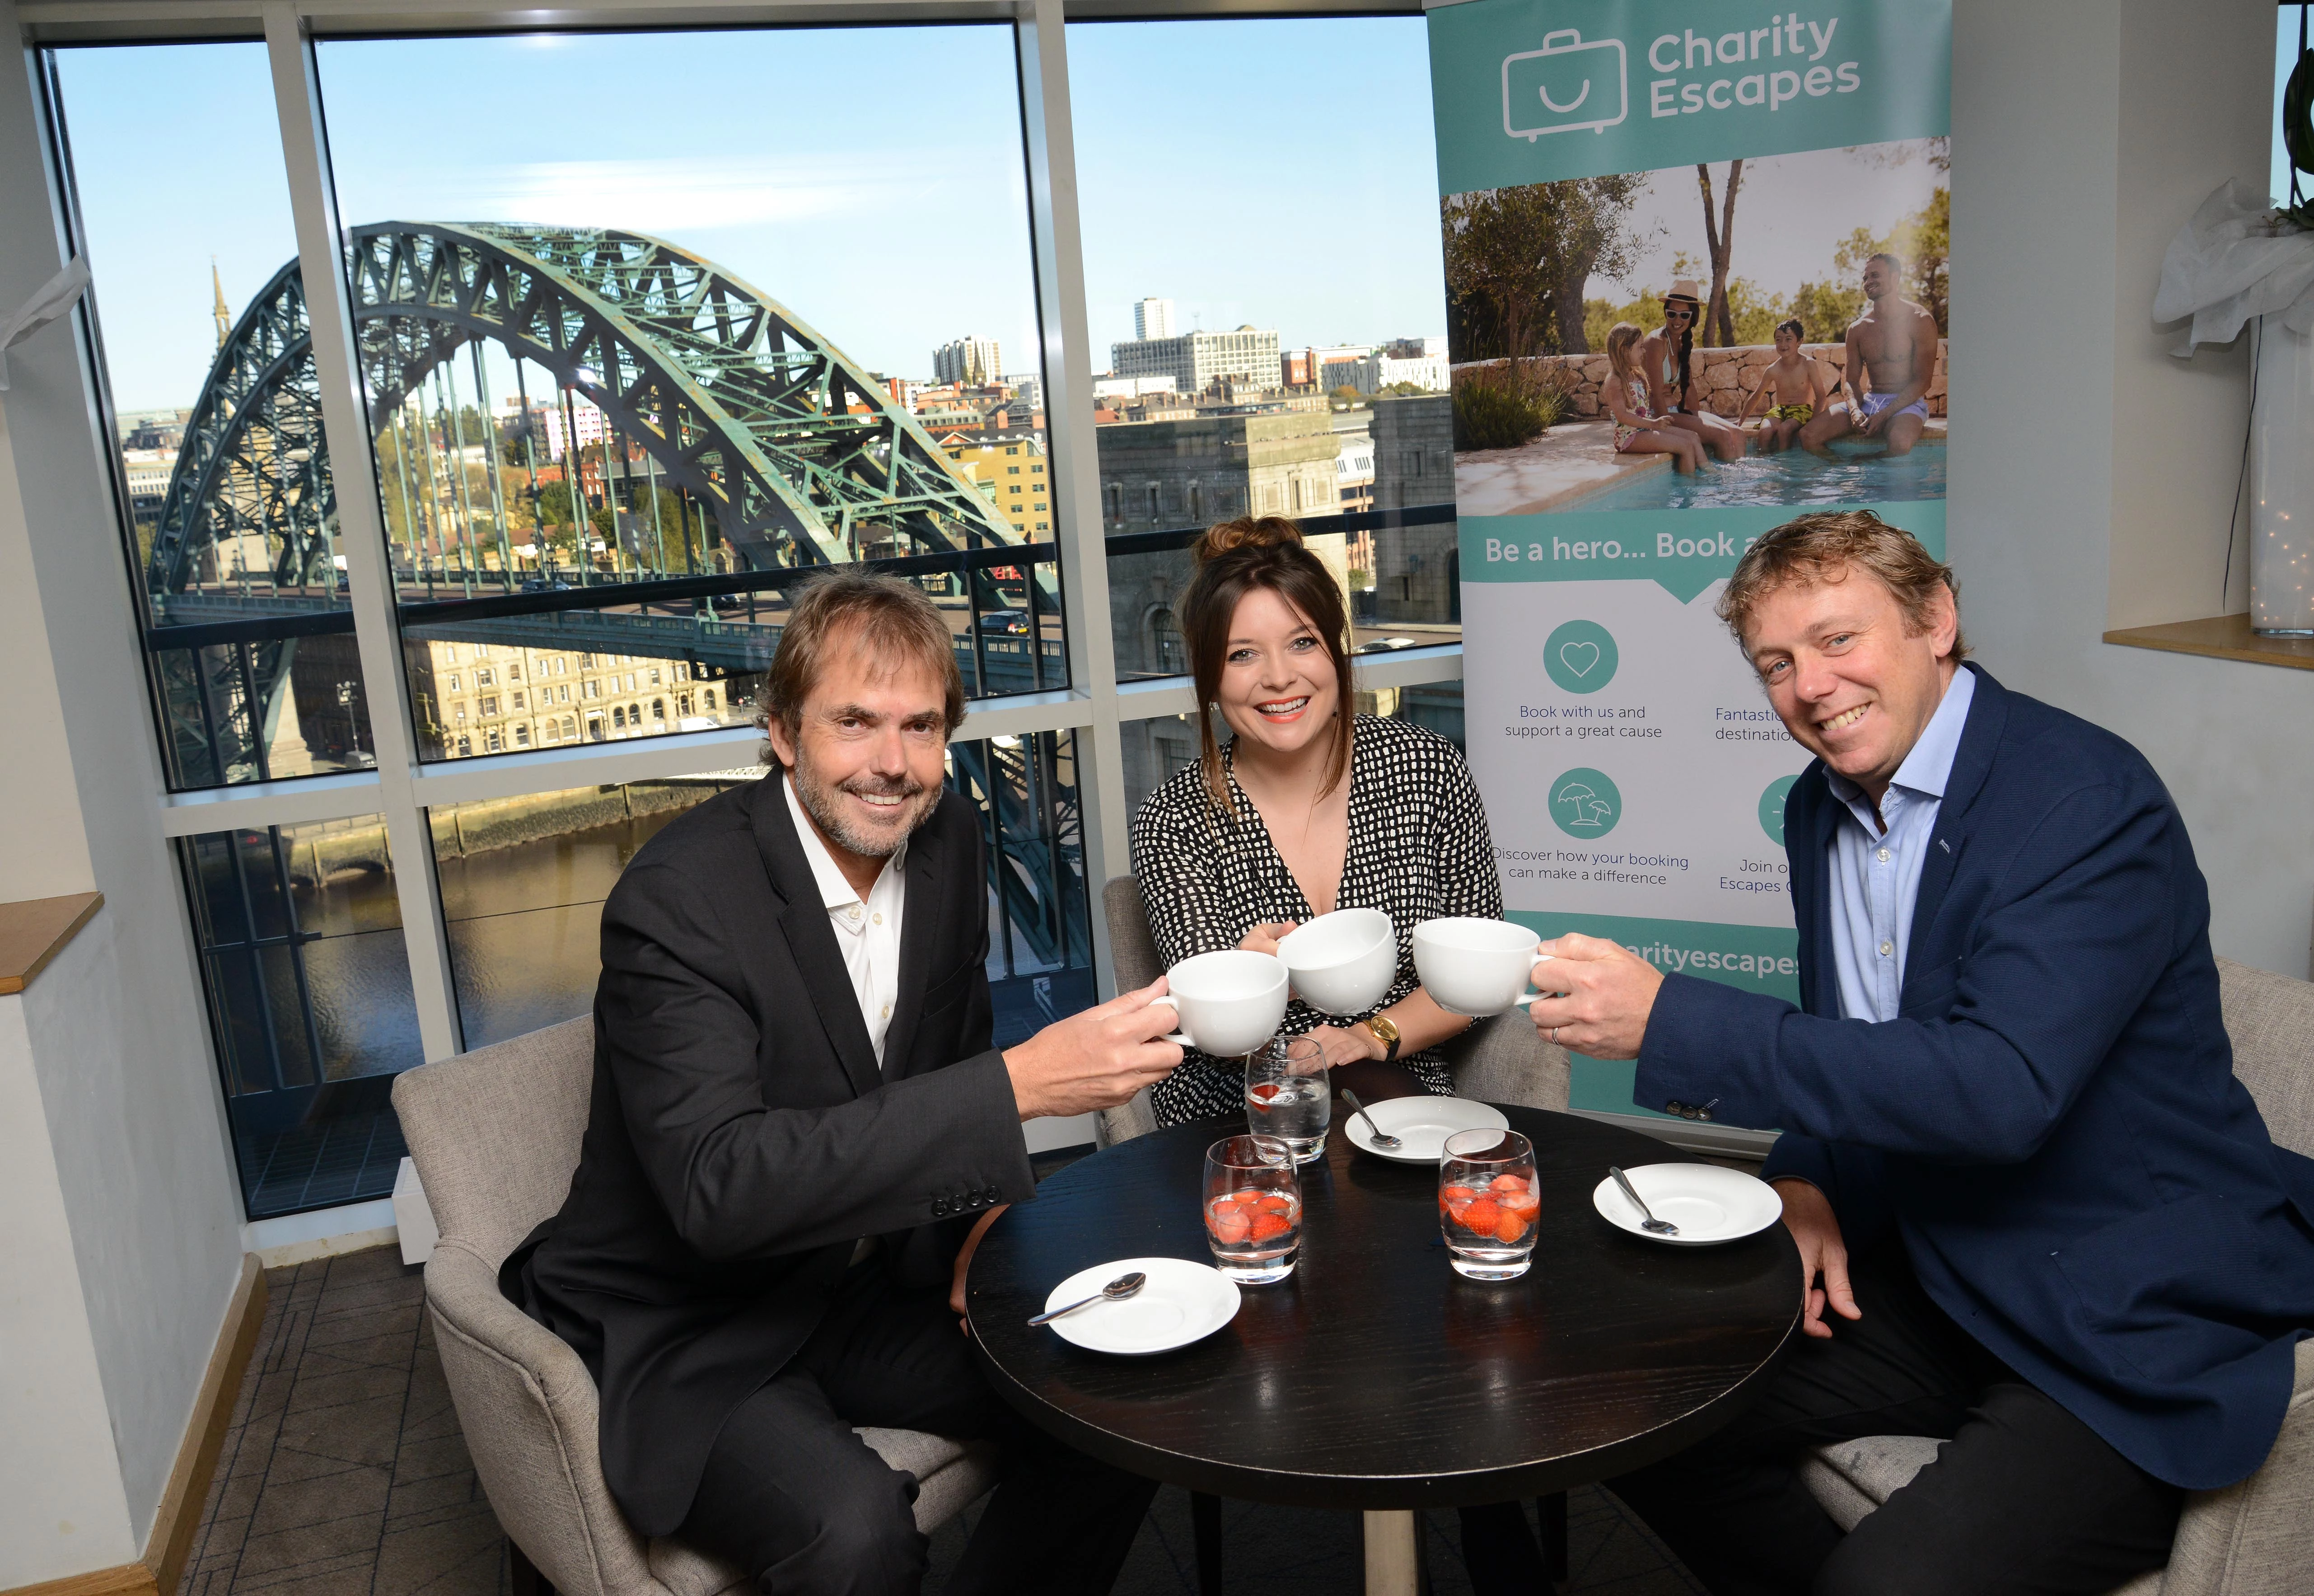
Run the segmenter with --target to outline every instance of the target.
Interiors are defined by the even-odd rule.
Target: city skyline
[[[964,328],[985,328],[1022,369],[1040,369],[1012,41],[1003,27],[967,26],[529,38],[327,41],[320,50],[340,214],[351,223],[386,219],[546,219],[655,233],[724,265],[792,310],[863,365],[895,377],[930,377],[928,354]],[[1171,24],[1072,23],[1089,308],[1088,373],[1103,368],[1161,258],[1179,330],[1275,326],[1286,345],[1379,340],[1443,323],[1428,112],[1423,96],[1313,146],[1275,138],[1295,120],[1285,107],[1223,120],[1199,111],[1227,98],[1212,84],[1188,89],[1187,122],[1156,136],[1117,119],[1151,65],[1213,76],[1214,26],[1231,33],[1223,85],[1250,68],[1403,76],[1418,18],[1210,23],[1196,37]],[[296,251],[262,45],[250,43],[60,50],[58,72],[114,391],[123,412],[190,406],[215,357],[210,255],[236,318]],[[699,106],[692,146],[680,162],[628,152],[660,147],[656,119],[629,139],[592,101],[584,137],[566,137],[549,119],[478,140],[463,133],[474,106],[553,104],[574,84],[671,75],[711,43],[726,66],[851,84],[879,103],[940,108],[929,122],[871,118],[832,129],[784,122],[775,142],[746,107]],[[1371,234],[1348,262],[1270,244],[1194,254],[1151,244],[1117,176],[1162,146],[1165,186],[1196,214],[1316,207]],[[211,153],[199,186],[156,179],[156,162],[196,135]],[[1264,148],[1262,163],[1239,173],[1249,142]]]

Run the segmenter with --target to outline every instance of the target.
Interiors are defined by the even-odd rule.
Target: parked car
[[[1394,652],[1417,646],[1415,639],[1400,636],[1372,640],[1359,645],[1355,652],[1360,653],[1381,652]]]
[[[983,634],[1027,636],[1030,629],[1026,610],[1005,609],[985,613],[980,618],[979,628]]]

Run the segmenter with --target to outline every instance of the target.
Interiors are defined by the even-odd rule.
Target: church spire
[[[214,316],[216,322],[218,349],[222,350],[229,340],[231,326],[231,316],[222,288],[221,281],[216,264],[216,257],[212,255],[212,270],[214,297]]]

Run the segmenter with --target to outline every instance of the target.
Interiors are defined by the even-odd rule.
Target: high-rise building
[[[1146,297],[1135,304],[1134,313],[1136,339],[1142,341],[1170,338],[1175,333],[1174,304],[1170,298]]]
[[[1279,334],[1274,330],[1257,330],[1249,324],[1227,332],[1197,331],[1173,337],[1144,339],[1112,344],[1112,368],[1115,377],[1170,377],[1177,393],[1195,395],[1222,378],[1250,380],[1256,388],[1276,386],[1281,368]]]
[[[933,354],[935,381],[980,386],[996,381],[1002,368],[998,341],[968,334],[938,348]]]

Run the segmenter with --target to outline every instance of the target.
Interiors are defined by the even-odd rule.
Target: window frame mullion
[[[396,588],[389,562],[343,253],[313,44],[295,4],[270,0],[262,9],[265,34],[340,524],[339,546],[345,554],[381,799],[423,1055],[429,1063],[456,1055],[463,1048],[428,820],[415,793],[418,758],[396,616]]]
[[[1097,994],[1115,990],[1116,973],[1100,895],[1107,879],[1130,871],[1115,650],[1091,388],[1093,364],[1090,342],[1063,0],[1022,0],[1014,26],[1020,84],[1032,257],[1036,273],[1050,495],[1062,580],[1062,601],[1073,693],[1087,701],[1089,722],[1078,731],[1074,751]]]

